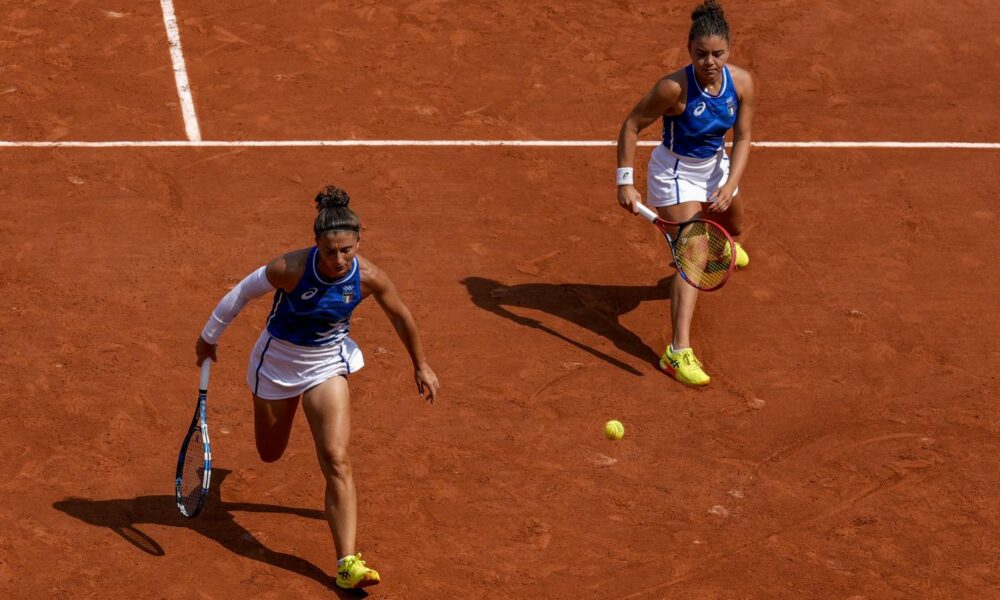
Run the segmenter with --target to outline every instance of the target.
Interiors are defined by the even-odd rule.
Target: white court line
[[[618,142],[607,140],[377,140],[265,140],[219,141],[193,139],[189,141],[178,140],[122,141],[0,141],[0,148],[151,148],[156,147],[179,148],[203,148],[220,147],[253,148],[333,147],[495,147],[499,146],[516,147],[614,147]],[[1000,149],[1000,143],[992,142],[903,142],[881,141],[755,141],[751,145],[762,148],[884,148],[919,149]],[[661,142],[653,141],[642,141],[639,146],[657,146]],[[198,136],[196,120],[194,136]]]
[[[176,84],[187,136],[191,142],[201,142],[201,135],[182,51],[179,31],[172,0],[160,0],[165,25],[167,33]]]

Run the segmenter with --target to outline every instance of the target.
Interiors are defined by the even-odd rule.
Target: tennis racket
[[[199,395],[194,415],[180,449],[177,465],[175,484],[175,491],[177,506],[183,516],[189,518],[195,518],[202,509],[209,491],[211,475],[211,452],[206,413],[206,401],[211,363],[211,359],[207,359],[202,363],[199,390]]]
[[[715,222],[704,219],[694,219],[680,223],[667,221],[659,217],[655,211],[642,204],[636,204],[639,214],[658,227],[667,240],[676,266],[684,281],[701,291],[711,291],[719,289],[727,282],[735,267],[735,243],[727,231]],[[673,236],[669,230],[674,227],[678,229]]]

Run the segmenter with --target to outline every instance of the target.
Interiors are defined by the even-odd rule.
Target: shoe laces
[[[354,570],[358,566],[365,567],[365,561],[361,560],[361,553],[358,553],[349,557],[344,563],[341,569],[338,570],[338,572],[345,573],[349,573]]]
[[[692,363],[699,368],[702,368],[703,366],[700,360],[695,357],[692,351],[688,350],[683,352],[682,357],[686,364],[690,366]]]

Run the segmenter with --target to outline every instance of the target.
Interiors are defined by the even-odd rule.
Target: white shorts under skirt
[[[355,342],[346,336],[341,343],[318,347],[300,346],[274,337],[264,328],[250,355],[247,376],[247,382],[252,393],[261,399],[276,400],[295,397],[335,376],[348,375],[357,371],[364,366],[363,354]]]
[[[647,204],[653,207],[671,206],[684,202],[705,202],[711,194],[724,184],[729,175],[730,161],[723,148],[714,156],[706,159],[689,158],[675,154],[661,144],[654,150],[648,163],[647,178]]]

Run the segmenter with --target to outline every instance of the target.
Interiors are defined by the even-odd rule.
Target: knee
[[[727,218],[725,221],[726,228],[732,236],[740,236],[743,232],[744,221],[742,208],[736,209],[732,206],[728,212],[727,210]]]
[[[276,440],[265,437],[264,438],[258,437],[256,440],[256,449],[261,460],[266,463],[272,463],[278,461],[283,454],[287,446],[287,440]]]
[[[278,461],[283,454],[284,448],[278,448],[262,446],[258,445],[257,448],[258,454],[261,460],[266,463],[272,463]]]
[[[342,478],[346,478],[350,476],[351,472],[351,466],[349,454],[347,448],[335,447],[324,447],[319,452],[319,459],[323,465],[326,472],[335,477]]]

